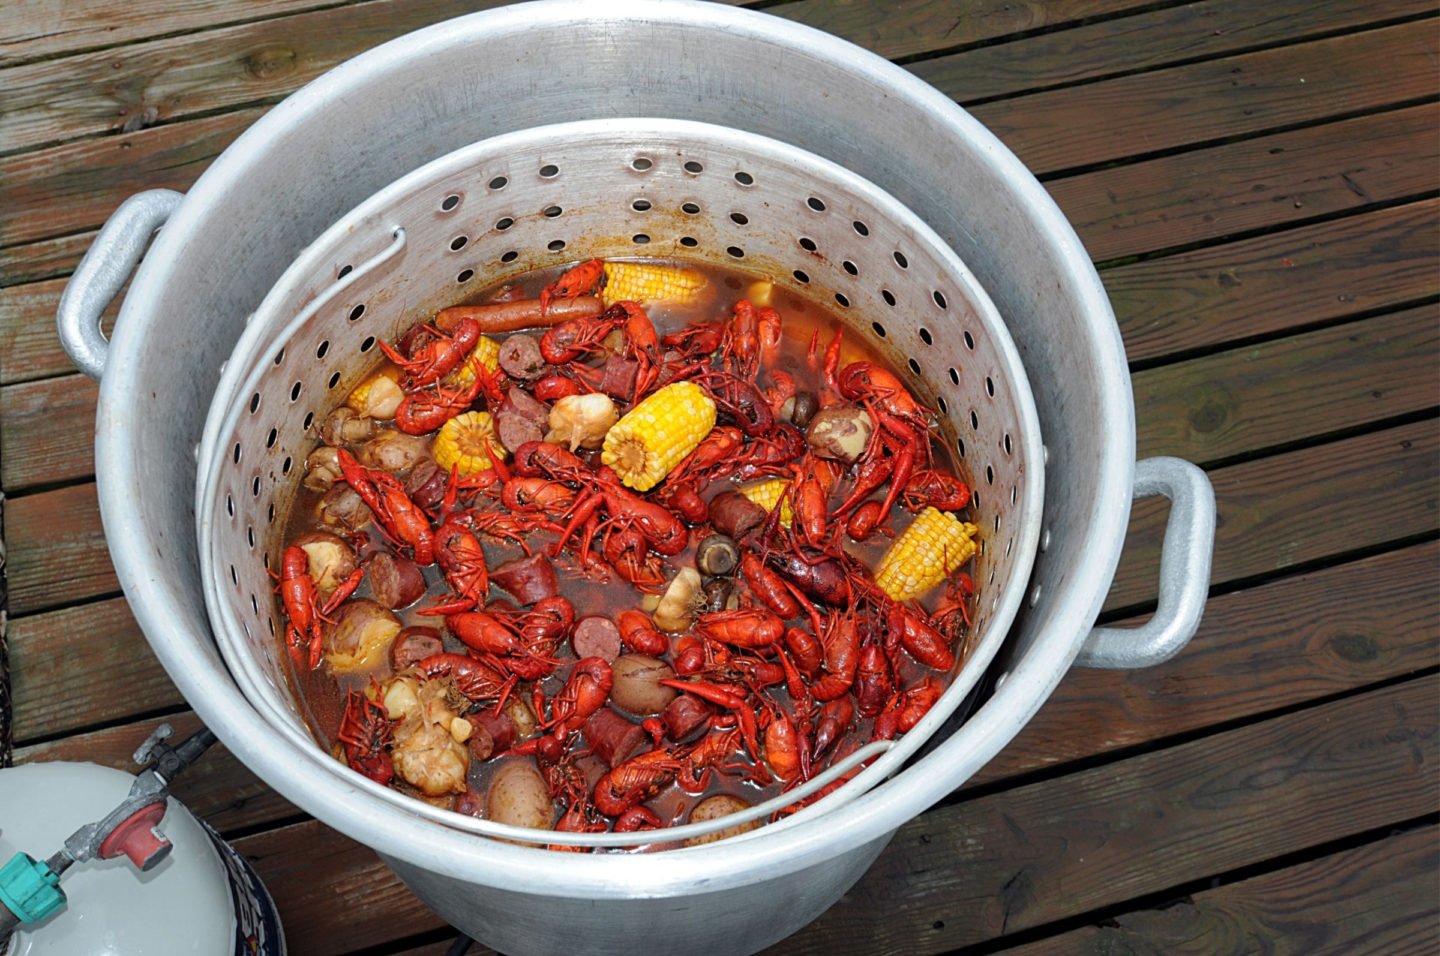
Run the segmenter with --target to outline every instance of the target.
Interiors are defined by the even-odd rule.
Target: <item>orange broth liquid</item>
[[[757,385],[763,389],[773,384],[767,369],[773,367],[793,375],[798,390],[821,393],[820,380],[807,357],[813,339],[817,343],[818,359],[842,323],[829,309],[775,284],[770,303],[782,315],[782,342],[771,367],[762,365]],[[336,735],[348,692],[392,674],[388,660],[373,675],[336,675],[323,663],[314,671],[295,667],[283,645],[281,657],[290,663],[290,677],[309,725],[321,744],[342,759]],[[767,278],[692,260],[649,259],[635,260],[696,270],[710,278],[709,294],[693,305],[660,304],[646,309],[661,338],[692,322],[725,321],[753,284]],[[639,608],[643,593],[617,577],[607,583],[580,576],[569,550],[553,560],[562,595],[573,603],[577,620],[592,615],[612,617],[621,610]],[[689,794],[672,784],[646,803],[668,826],[686,822],[690,808],[710,794],[736,794],[752,805],[781,793],[779,781],[763,787],[725,772],[714,772],[704,794]],[[446,651],[464,654],[469,650],[444,630],[442,618],[417,613],[452,597],[438,568],[433,565],[422,569],[429,589],[414,605],[393,611],[405,627],[421,624],[442,631]],[[322,493],[299,487],[284,528],[284,542],[310,530],[324,530],[313,515]],[[461,304],[487,303],[503,290],[520,289],[519,298],[536,298],[564,269],[536,271],[471,297]],[[889,370],[904,382],[906,376],[847,329],[839,367],[858,361],[872,362]],[[879,532],[863,543],[841,534],[844,549],[873,570],[893,537]],[[851,732],[833,746],[814,772],[870,739],[873,720],[856,713]],[[555,672],[537,683],[549,699],[562,689],[575,657],[567,639],[554,652],[560,663]],[[891,689],[905,688],[927,672],[948,684],[950,675],[939,675],[900,652]],[[526,556],[520,546],[480,534],[489,568]],[[471,762],[468,778],[472,789],[483,795],[493,774],[506,758]],[[931,440],[934,467],[966,479],[944,442]],[[686,550],[664,559],[668,578],[680,568],[694,565],[697,536],[692,533]],[[592,786],[608,767],[595,756],[581,756],[577,762]],[[898,535],[913,518],[896,503],[886,526]],[[543,552],[559,537],[540,530],[526,537],[533,552]],[[362,564],[366,553],[389,547],[372,523],[368,528],[369,544],[358,552]],[[720,492],[761,479],[714,481],[702,495],[708,500]],[[850,487],[847,468],[829,499],[832,508],[845,498]],[[769,696],[791,712],[791,700],[783,683],[766,689]],[[919,600],[926,612],[932,612],[945,591],[941,585]],[[522,682],[515,693],[528,703],[534,684]],[[352,596],[374,598],[367,579]],[[755,764],[749,755],[737,754],[734,764],[748,768]],[[457,507],[480,501],[479,495],[462,496]],[[600,452],[580,452],[581,457],[598,464]],[[957,672],[967,655],[956,646]],[[397,776],[393,787],[414,794]],[[803,614],[788,623],[809,625]],[[489,702],[472,707],[472,712],[495,706]],[[448,799],[418,798],[446,806]],[[511,333],[490,335],[501,343]],[[621,415],[629,406],[617,402]],[[873,496],[882,497],[888,485]]]

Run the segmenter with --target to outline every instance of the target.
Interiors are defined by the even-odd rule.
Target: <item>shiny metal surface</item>
[[[1070,227],[1043,189],[998,140],[944,96],[894,65],[834,37],[757,13],[676,1],[660,3],[537,3],[463,17],[393,41],[322,76],[269,112],[209,166],[156,240],[135,278],[112,339],[100,391],[96,448],[101,510],[116,569],[138,621],[171,677],[232,752],[285,797],[426,879],[415,884],[438,913],[493,946],[515,953],[583,948],[619,927],[671,952],[746,952],[786,934],[812,915],[791,898],[813,884],[835,897],[844,889],[817,875],[858,873],[900,824],[950,792],[1005,745],[1040,706],[1073,660],[1098,613],[1117,563],[1131,499],[1135,448],[1133,408],[1122,344],[1100,282]],[[1030,586],[1041,590],[1012,627],[1006,680],[967,722],[906,771],[820,820],[728,848],[724,843],[676,854],[662,868],[636,856],[568,855],[560,867],[552,854],[449,832],[400,811],[376,812],[371,797],[304,770],[303,754],[277,736],[228,676],[209,631],[194,532],[194,474],[184,466],[199,440],[212,391],[249,314],[285,269],[326,226],[387,183],[436,157],[490,136],[549,123],[621,115],[692,119],[756,132],[818,153],[869,179],[920,215],[967,263],[1004,316],[1028,372],[1047,446],[1045,527]],[[743,903],[747,926],[728,936],[708,929]]]
[[[199,452],[198,529],[211,622],[230,671],[276,729],[300,744],[308,739],[303,707],[293,697],[277,635],[286,627],[267,568],[278,567],[295,468],[316,444],[311,422],[322,419],[374,365],[376,340],[391,340],[439,308],[524,273],[591,257],[678,256],[752,271],[831,310],[846,326],[846,340],[887,356],[927,404],[941,408],[941,434],[978,490],[970,512],[983,546],[972,571],[981,582],[970,656],[947,690],[918,726],[893,743],[877,742],[868,767],[823,800],[784,821],[788,827],[853,798],[898,769],[969,694],[998,650],[1022,601],[1039,534],[1044,469],[1026,467],[1043,455],[1033,397],[1003,319],[968,270],[925,224],[887,194],[835,164],[767,137],[690,121],[625,119],[556,124],[490,138],[441,158],[389,185],[335,223],[296,260],[250,318],[215,392]],[[311,745],[316,770],[341,777],[387,803],[470,832],[534,842],[627,846],[634,838],[615,834],[565,835],[507,827],[422,804],[364,778]],[[731,817],[666,831],[673,842],[725,828],[741,820]],[[825,785],[819,778],[778,801],[775,811]],[[794,338],[790,347],[803,351],[809,340]],[[762,804],[746,813],[767,816]]]
[[[183,196],[172,190],[157,189],[143,192],[130,197],[111,215],[76,268],[62,293],[57,312],[57,329],[62,346],[73,364],[87,376],[99,381],[103,373],[108,343],[101,331],[100,324],[103,313],[131,276],[156,230],[161,227],[178,206]]]

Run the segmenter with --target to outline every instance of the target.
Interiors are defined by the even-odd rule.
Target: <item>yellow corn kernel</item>
[[[971,558],[977,550],[973,537],[979,529],[973,524],[960,521],[954,514],[927,507],[916,518],[896,539],[880,560],[875,576],[876,584],[895,601],[907,601],[925,594]]]
[[[468,411],[449,420],[442,426],[433,443],[433,455],[440,468],[447,473],[456,465],[461,476],[473,475],[492,467],[491,450],[503,461],[508,452],[500,443],[493,418],[487,411]]]
[[[698,384],[681,380],[661,388],[636,405],[608,430],[604,438],[601,461],[613,469],[627,486],[641,492],[648,491],[660,481],[704,439],[714,427],[717,413],[715,403]]]
[[[360,416],[384,420],[392,417],[405,395],[398,383],[402,373],[397,367],[387,362],[366,377],[346,398],[346,404]]]
[[[792,524],[793,513],[788,492],[791,483],[789,479],[773,478],[738,488],[739,493],[764,509],[768,513],[773,511],[777,503],[780,505],[780,524],[787,528]]]
[[[687,304],[697,301],[708,286],[708,279],[701,273],[692,269],[646,263],[611,261],[604,264],[606,282],[601,295],[602,303],[606,308],[618,301],[634,301],[644,305],[663,303]]]
[[[482,335],[463,363],[446,377],[445,382],[447,388],[462,390],[469,388],[475,379],[474,362],[478,360],[492,375],[498,368],[499,343]]]

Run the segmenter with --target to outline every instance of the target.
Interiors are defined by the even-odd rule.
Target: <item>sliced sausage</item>
[[[495,415],[496,430],[501,444],[506,449],[516,448],[527,442],[542,440],[545,434],[543,429],[512,410],[502,405]]]
[[[715,708],[705,701],[691,694],[682,694],[670,702],[662,713],[662,719],[666,724],[668,738],[677,743],[684,742],[699,729],[706,726],[708,720],[715,712]]]
[[[572,318],[599,316],[603,308],[599,298],[586,296],[569,299],[552,299],[542,317],[539,299],[531,299],[452,307],[440,311],[436,317],[436,327],[448,331],[465,318],[474,319],[480,326],[481,332],[486,334],[516,331],[523,329],[554,325]]]
[[[522,334],[508,336],[500,346],[498,358],[499,365],[513,379],[528,382],[540,377],[546,371],[546,363],[541,355],[538,342],[533,336]]]
[[[391,647],[391,660],[394,670],[400,671],[412,666],[429,657],[444,652],[444,646],[439,630],[425,626],[410,626],[401,630]]]
[[[588,747],[611,767],[623,762],[634,754],[648,739],[648,735],[641,726],[628,720],[608,707],[603,707],[591,716],[581,728]]]
[[[501,752],[507,750],[514,745],[519,736],[517,726],[506,713],[497,713],[493,707],[488,707],[467,716],[467,720],[471,723],[474,735],[479,735],[482,730],[490,736],[494,752]]]
[[[572,640],[572,646],[577,657],[599,657],[611,664],[621,653],[621,639],[619,630],[615,623],[605,616],[588,616],[580,619],[576,624]]]
[[[611,397],[624,402],[629,402],[633,399],[639,365],[637,361],[619,356],[611,356],[605,363],[599,390]]]
[[[423,573],[415,562],[407,558],[393,555],[380,550],[367,559],[367,574],[373,594],[378,602],[393,610],[409,606],[425,595],[426,585]]]
[[[530,556],[510,561],[489,570],[490,581],[507,592],[523,605],[531,605],[544,598],[557,596],[559,592],[557,576],[549,559],[539,552]]]

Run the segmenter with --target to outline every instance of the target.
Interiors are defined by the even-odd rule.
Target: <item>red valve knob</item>
[[[165,814],[167,807],[166,801],[162,800],[138,810],[119,824],[101,844],[98,853],[101,858],[109,859],[124,853],[138,870],[146,871],[158,864],[167,856],[171,848],[171,844],[158,829],[158,824]]]

